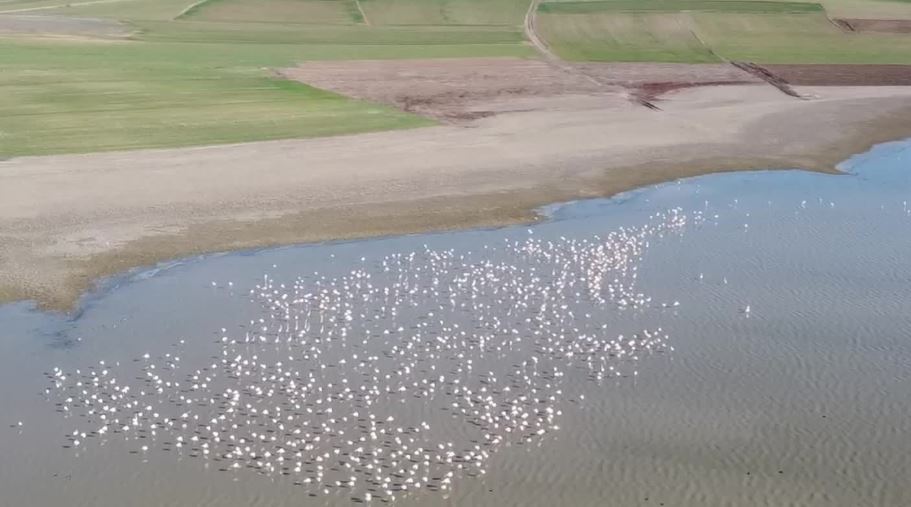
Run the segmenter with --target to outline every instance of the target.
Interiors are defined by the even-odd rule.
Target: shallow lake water
[[[529,227],[422,235],[216,255],[170,263],[108,280],[73,316],[47,315],[24,303],[0,307],[0,506],[225,505],[424,505],[911,506],[911,232],[911,141],[884,144],[844,162],[845,176],[783,171],[720,174],[658,185],[617,196],[550,207],[551,220]]]

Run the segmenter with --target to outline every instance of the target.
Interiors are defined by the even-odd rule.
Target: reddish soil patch
[[[723,84],[762,83],[759,79],[729,64],[687,64],[665,63],[587,63],[578,65],[586,74],[594,77],[602,82],[632,88],[638,88],[660,83],[678,83],[686,87]]]
[[[734,66],[764,81],[778,89],[783,93],[790,96],[799,98],[801,95],[791,88],[790,83],[770,70],[750,62],[731,62]]]
[[[755,81],[745,80],[740,81],[712,81],[690,82],[653,82],[643,83],[637,86],[633,92],[637,99],[641,101],[652,102],[660,100],[661,96],[679,90],[701,86],[739,85],[744,84],[755,84]]]
[[[819,64],[815,65],[789,64],[785,65],[762,65],[765,70],[791,85],[818,86],[911,86],[911,65],[870,65],[866,64],[846,65]]]
[[[396,106],[407,111],[446,120],[469,120],[493,114],[486,106],[499,99],[558,95],[603,93],[611,90],[579,74],[565,72],[543,61],[506,58],[458,59],[379,61],[309,62],[295,68],[282,70],[282,75],[317,87],[353,97]]]
[[[911,20],[889,19],[835,19],[834,22],[844,30],[854,32],[871,32],[894,33],[901,33],[906,34],[911,33]]]
[[[734,66],[727,64],[686,64],[664,63],[588,63],[578,65],[586,74],[606,83],[624,87],[630,90],[634,101],[652,109],[660,109],[655,103],[665,94],[678,90],[702,86],[733,85],[762,83],[759,78]]]
[[[736,84],[760,81],[753,76],[726,64],[693,65],[681,64],[623,63],[599,64],[568,64],[556,66],[544,61],[508,58],[476,58],[472,59],[440,59],[428,60],[308,62],[297,67],[281,71],[281,75],[304,82],[313,86],[356,98],[392,105],[401,109],[450,122],[467,121],[511,110],[509,104],[518,104],[519,99],[613,93],[628,91],[636,102],[654,108],[650,101],[671,90],[703,85]],[[520,107],[536,107],[525,100]]]

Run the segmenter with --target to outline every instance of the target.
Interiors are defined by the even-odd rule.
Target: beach
[[[502,225],[536,220],[535,208],[553,202],[612,195],[639,186],[712,172],[769,168],[796,168],[832,172],[836,163],[879,142],[911,136],[911,89],[898,87],[795,87],[804,99],[792,98],[765,84],[687,88],[662,96],[658,112],[635,103],[622,93],[572,94],[492,99],[485,109],[496,113],[457,124],[408,130],[301,140],[274,141],[208,147],[14,158],[0,162],[0,302],[35,299],[44,309],[69,310],[98,279],[136,267],[195,254],[329,240]]]

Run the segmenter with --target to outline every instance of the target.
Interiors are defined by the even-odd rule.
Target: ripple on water
[[[16,416],[0,433],[0,488],[9,504],[117,505],[138,497],[157,504],[349,504],[352,499],[420,505],[910,505],[903,472],[911,467],[907,392],[911,386],[911,281],[908,143],[893,143],[845,163],[851,176],[837,177],[785,171],[711,176],[647,188],[614,199],[581,202],[553,210],[553,220],[532,229],[516,228],[282,249],[180,262],[125,282],[94,299],[79,318],[69,322],[16,306],[1,308],[0,394]],[[114,431],[110,417],[131,428]],[[104,437],[90,434],[107,425]]]

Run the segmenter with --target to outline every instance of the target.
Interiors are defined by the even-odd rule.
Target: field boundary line
[[[91,1],[72,3],[54,5],[38,7],[23,8],[0,11],[0,14],[7,14],[23,12],[27,12],[58,9],[68,7],[74,7],[110,3],[117,3],[127,1],[133,1],[131,0],[91,0]]]
[[[536,22],[536,15],[538,8],[541,4],[541,0],[531,0],[530,4],[525,16],[524,25],[526,36],[532,44],[546,59],[557,62],[562,61],[549,47],[537,33]]]
[[[598,78],[586,72],[577,66],[567,62],[554,53],[540,35],[538,34],[536,21],[538,8],[541,4],[541,0],[531,0],[524,22],[524,30],[526,36],[538,52],[544,57],[544,61],[557,68],[565,72],[578,75],[586,79],[595,85],[612,89],[613,85],[603,82]],[[661,111],[659,107],[652,103],[627,91],[627,97],[631,100],[651,110]]]
[[[738,62],[732,61],[717,53],[710,47],[694,29],[688,28],[691,34],[703,47],[710,54],[722,62],[733,66],[741,71],[752,75],[761,79],[786,95],[797,98],[804,98],[798,93],[788,84],[784,80],[773,74],[766,69],[750,62]]]
[[[832,18],[827,15],[828,21],[836,27],[843,33],[855,33],[856,29],[854,27],[848,20],[839,18]]]
[[[717,54],[691,26],[687,26],[683,24],[683,20],[677,16],[677,22],[680,27],[689,31],[692,37],[712,56],[722,62],[727,63],[731,62],[721,55]],[[692,23],[693,20],[691,14],[689,18]]]
[[[355,5],[361,16],[363,21],[364,25],[371,26],[371,23],[368,17],[361,4],[360,0],[353,0]]]
[[[750,62],[746,62],[732,61],[731,64],[738,68],[759,78],[776,88],[786,95],[800,99],[806,99],[797,92],[783,79],[760,65]]]
[[[178,14],[171,19],[177,21],[178,20],[187,15],[195,9],[210,1],[211,0],[199,0],[186,7]]]

